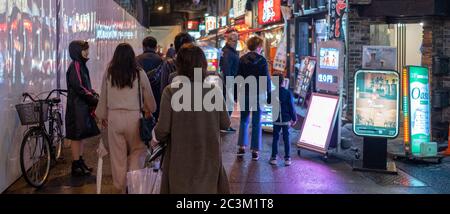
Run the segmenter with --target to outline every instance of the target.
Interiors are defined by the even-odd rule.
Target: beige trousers
[[[126,178],[127,172],[142,169],[144,165],[146,154],[146,147],[140,139],[139,130],[139,121],[140,115],[139,111],[113,110],[108,112],[108,142],[109,146],[112,171],[113,183],[115,188],[125,194],[127,185]]]

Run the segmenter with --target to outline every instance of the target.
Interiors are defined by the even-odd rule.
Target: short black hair
[[[173,47],[173,44],[170,44],[170,47]]]
[[[157,42],[156,38],[155,38],[151,36],[147,37],[143,40],[143,42],[142,43],[144,48],[150,48],[155,49],[157,46]]]
[[[180,32],[175,38],[174,45],[175,43],[175,51],[178,52],[184,44],[189,43],[193,43],[194,41],[194,39],[189,34],[185,32]]]

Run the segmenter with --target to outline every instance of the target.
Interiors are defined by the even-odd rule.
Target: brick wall
[[[349,50],[348,57],[349,65],[348,72],[346,75],[346,85],[345,85],[347,93],[347,110],[345,115],[349,120],[353,120],[353,105],[354,83],[354,76],[357,70],[362,67],[362,52],[363,46],[370,45],[370,25],[375,24],[380,24],[384,23],[384,20],[379,18],[375,19],[371,18],[372,19],[361,17],[359,16],[356,8],[350,8],[349,19]]]
[[[450,19],[435,19],[425,23],[424,28],[424,36],[423,41],[424,51],[422,59],[423,66],[429,67],[432,71],[433,57],[434,55],[443,54],[450,57]],[[444,141],[448,134],[448,123],[450,120],[450,106],[442,109],[433,107],[431,116],[432,124],[432,133],[434,140],[440,141]],[[450,75],[435,75],[433,74],[431,78],[431,83],[432,93],[439,89],[446,87],[450,89]]]

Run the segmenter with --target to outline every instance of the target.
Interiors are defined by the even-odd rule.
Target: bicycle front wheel
[[[43,186],[47,180],[49,174],[51,162],[51,158],[49,142],[48,138],[42,130],[30,130],[25,136],[22,142],[20,153],[20,161],[22,173],[27,183],[35,188],[39,188]]]

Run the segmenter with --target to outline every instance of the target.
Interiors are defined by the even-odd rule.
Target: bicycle
[[[55,162],[61,158],[64,140],[64,136],[62,130],[63,123],[62,118],[62,109],[60,105],[61,101],[60,97],[49,98],[56,92],[61,95],[66,96],[67,90],[55,89],[50,92],[45,99],[38,99],[39,95],[34,98],[28,93],[22,93],[24,103],[28,97],[32,102],[15,105],[22,125],[26,126],[30,126],[25,133],[20,149],[20,161],[21,171],[27,183],[35,188],[39,188],[43,186],[47,180],[49,175],[52,160]],[[45,126],[48,121],[48,128]]]

